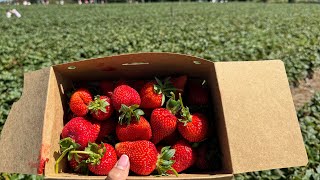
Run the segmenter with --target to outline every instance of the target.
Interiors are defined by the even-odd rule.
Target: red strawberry
[[[96,140],[97,143],[99,143],[106,137],[115,131],[117,123],[114,118],[111,118],[105,121],[99,121],[100,123],[100,131],[98,136]]]
[[[101,81],[99,85],[100,85],[100,87],[102,95],[105,95],[111,98],[112,97],[113,89],[114,91],[114,86],[112,81]]]
[[[118,124],[116,127],[116,133],[118,138],[120,142],[127,141],[147,140],[150,140],[152,136],[152,133],[150,125],[148,121],[142,116],[140,116],[140,120],[138,120],[138,121],[134,119],[130,124]]]
[[[196,105],[208,105],[209,103],[209,89],[204,85],[206,84],[202,84],[202,81],[193,81],[189,83],[188,88],[187,99],[189,104]]]
[[[189,109],[188,107],[184,107],[182,101],[181,94],[179,94],[180,96],[181,108],[182,106],[181,113],[181,118],[183,118],[178,120],[182,123],[178,123],[178,129],[180,133],[184,138],[190,142],[198,142],[202,141],[206,139],[208,135],[208,121],[206,117],[202,114],[198,113],[192,114],[190,114]]]
[[[134,89],[127,85],[121,85],[117,87],[116,87],[113,92],[112,99],[113,106],[117,111],[121,109],[122,104],[128,106],[137,105],[139,106],[141,102],[141,100],[138,92]]]
[[[154,78],[156,79],[156,82],[154,81],[147,82],[141,89],[140,91],[141,103],[140,107],[143,108],[150,108],[152,109],[161,107],[164,104],[165,100],[165,96],[169,96],[169,93],[172,91],[176,91],[176,90],[171,83],[170,81],[169,83],[169,78],[165,79],[164,83],[162,83],[158,78]]]
[[[172,159],[172,160],[176,161],[175,162],[172,167],[179,173],[187,169],[193,165],[195,163],[196,159],[196,153],[188,143],[184,140],[180,140],[171,148],[175,150],[175,153]],[[171,174],[172,174],[172,171],[167,172]]]
[[[170,110],[163,108],[157,108],[152,112],[150,122],[153,134],[152,138],[152,142],[155,144],[156,144],[166,137],[173,133],[175,130],[177,126],[177,120],[176,116],[171,113]]]
[[[165,100],[165,99],[164,95],[160,92],[157,92],[155,89],[156,82],[148,82],[142,87],[140,91],[141,101],[141,107],[144,108],[158,108],[162,106]]]
[[[130,170],[139,175],[148,175],[152,173],[156,168],[159,175],[166,175],[166,173],[169,169],[175,171],[171,166],[174,162],[171,159],[174,154],[174,150],[170,149],[168,147],[164,147],[159,156],[156,148],[154,144],[149,141],[142,140],[142,141],[125,142],[121,142],[115,145],[116,152],[118,157],[125,154],[129,157],[130,165]]]
[[[111,145],[107,144],[101,144],[98,149],[95,147],[91,148],[96,154],[100,154],[101,150],[103,150],[102,152],[104,151],[103,155],[99,161],[94,161],[88,164],[88,167],[91,172],[97,175],[107,175],[110,171],[115,165],[117,161],[117,156],[115,150]],[[101,148],[101,146],[104,146],[104,148]]]
[[[88,107],[92,116],[96,119],[101,121],[106,120],[111,117],[113,111],[113,107],[111,105],[111,100],[109,97],[105,96],[96,96],[94,99],[94,101],[91,101]]]
[[[178,123],[178,129],[181,135],[190,142],[198,142],[202,141],[206,139],[208,134],[208,121],[206,117],[202,114],[198,113],[195,113],[189,117],[190,121],[184,121],[187,123]]]
[[[71,110],[75,115],[80,116],[85,116],[88,112],[89,111],[88,108],[89,103],[92,101],[92,96],[90,92],[86,89],[82,88],[80,88],[72,94],[70,100],[69,105]]]
[[[176,129],[177,125],[177,119],[175,115],[180,109],[180,102],[175,100],[175,96],[173,92],[171,97],[168,101],[166,107],[167,108],[160,108],[154,109],[151,115],[151,117],[150,122],[153,134],[152,141],[155,145],[156,144],[166,137],[173,133]]]
[[[95,123],[91,123],[91,122],[82,117],[77,117],[72,119],[71,119],[64,127],[62,131],[62,138],[66,138],[69,137],[72,139],[81,146],[80,149],[84,149],[87,146],[89,142],[95,142],[98,136],[100,129],[100,125]]]
[[[171,79],[171,82],[176,89],[175,95],[176,93],[177,97],[179,93],[183,94],[184,92],[185,86],[187,82],[187,75],[182,75],[184,76],[181,76],[174,78]]]

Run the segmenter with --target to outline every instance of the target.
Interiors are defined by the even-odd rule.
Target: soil
[[[305,103],[309,102],[313,96],[315,92],[320,92],[320,69],[319,69],[315,71],[312,78],[310,79],[305,79],[305,80],[300,82],[298,87],[291,87],[291,91],[293,98],[294,103],[297,110],[302,107]]]

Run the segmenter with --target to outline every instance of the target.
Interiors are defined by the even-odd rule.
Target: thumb
[[[126,180],[128,176],[130,167],[129,157],[126,155],[122,155],[116,164],[111,170],[108,175],[106,179],[109,180]]]

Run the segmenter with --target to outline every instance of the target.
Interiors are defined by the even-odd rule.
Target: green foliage
[[[320,119],[320,92],[316,93],[311,101],[303,106],[297,113],[299,120],[300,125],[308,156],[309,161],[306,167],[295,168],[279,169],[267,171],[255,172],[242,174],[236,176],[236,180],[251,179],[266,179],[271,180],[282,179],[305,180],[320,180]]]
[[[277,59],[282,59],[285,64],[290,84],[294,85],[300,80],[311,75],[314,69],[320,66],[320,34],[319,27],[320,21],[319,15],[320,6],[303,4],[290,5],[286,4],[257,4],[235,3],[222,4],[204,3],[183,3],[147,4],[118,4],[90,5],[42,6],[38,5],[26,7],[20,6],[12,7],[0,6],[0,12],[4,12],[8,8],[17,8],[23,16],[19,19],[15,18],[7,19],[3,14],[0,18],[0,131],[7,117],[12,104],[21,97],[24,73],[53,65],[77,60],[125,53],[144,52],[172,52],[188,54],[205,58],[214,61]],[[301,169],[291,170],[292,174],[302,172],[314,173],[317,169],[312,167],[307,172]],[[12,175],[12,179],[19,179],[20,175]],[[314,128],[315,132],[319,132],[319,128]],[[34,176],[22,176],[30,179]],[[307,142],[307,147],[312,149],[312,147]],[[316,143],[314,139],[309,142]],[[311,135],[308,139],[315,137]]]

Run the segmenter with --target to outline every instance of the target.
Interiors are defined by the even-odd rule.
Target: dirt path
[[[303,106],[306,103],[310,101],[315,92],[320,91],[320,69],[318,69],[314,74],[312,79],[307,79],[304,81],[300,82],[300,84],[299,86],[295,88],[291,88],[291,90],[295,106],[297,110]]]

